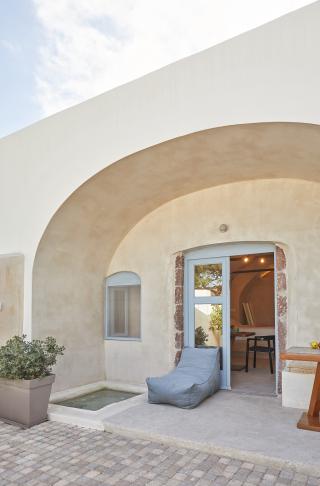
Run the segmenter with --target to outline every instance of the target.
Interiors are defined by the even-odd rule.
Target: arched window
[[[106,278],[105,310],[106,334],[106,339],[140,339],[141,335],[140,330],[140,305],[141,283],[140,277],[136,274],[132,272],[119,272]]]

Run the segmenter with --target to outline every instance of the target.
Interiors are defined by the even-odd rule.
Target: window
[[[112,339],[140,339],[140,296],[141,284],[139,276],[132,272],[119,272],[107,278],[106,283],[105,315],[106,319],[106,337]]]

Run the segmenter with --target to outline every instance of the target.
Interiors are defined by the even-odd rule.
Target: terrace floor
[[[165,405],[154,405],[148,404],[145,395],[140,397],[131,408],[118,413],[114,413],[103,420],[105,430],[113,432],[130,434],[136,437],[161,440],[171,444],[196,448],[203,451],[215,453],[243,460],[248,460],[279,467],[291,465],[306,473],[312,471],[320,476],[320,433],[296,429],[296,424],[301,414],[301,410],[282,407],[280,399],[276,397],[256,396],[226,391],[220,391],[212,397],[206,400],[199,406],[192,410],[184,410]]]
[[[291,468],[278,468],[230,458],[217,454],[207,453],[194,449],[159,443],[155,441],[127,437],[116,434],[54,422],[47,422],[27,430],[23,430],[0,422],[0,485],[7,486],[25,485],[30,486],[97,486],[101,485],[128,486],[162,486],[196,486],[225,485],[235,486],[248,485],[274,485],[313,486],[320,485],[320,477],[300,473]]]

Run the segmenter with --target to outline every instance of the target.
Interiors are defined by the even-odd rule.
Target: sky
[[[132,80],[172,62],[207,48],[267,22],[288,12],[314,2],[306,0],[0,0],[0,138],[50,115]]]

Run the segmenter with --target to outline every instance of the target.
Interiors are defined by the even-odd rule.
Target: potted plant
[[[195,346],[198,347],[203,347],[208,340],[208,334],[206,333],[205,332],[202,326],[198,326],[195,330]]]
[[[52,385],[56,376],[51,373],[52,369],[56,362],[58,355],[63,355],[64,346],[58,346],[54,337],[47,337],[44,341],[38,340],[27,341],[25,335],[21,336],[15,336],[8,340],[6,344],[0,348],[0,418],[6,421],[19,424],[25,427],[30,427],[46,420],[47,416],[47,411]]]

